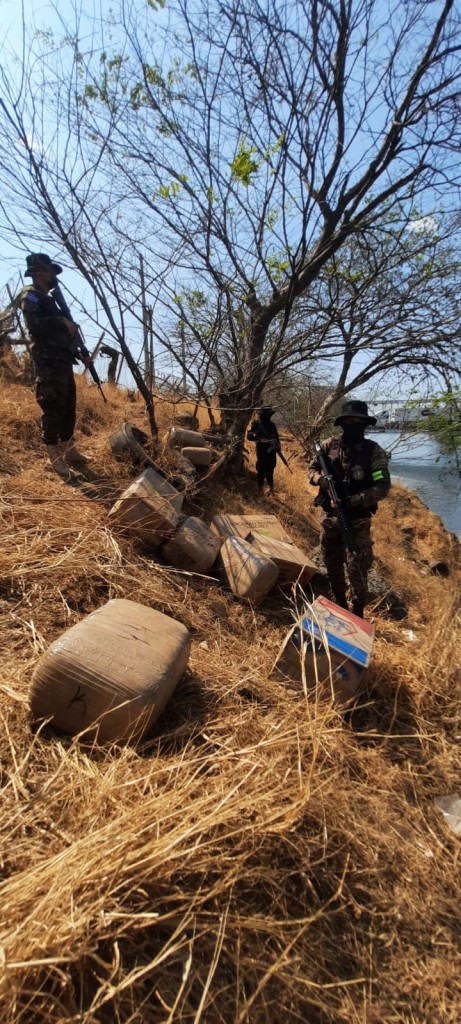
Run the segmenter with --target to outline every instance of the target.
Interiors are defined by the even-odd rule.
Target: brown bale
[[[170,446],[183,448],[184,446],[197,447],[206,447],[206,440],[204,436],[201,432],[185,429],[173,425],[170,429],[167,435],[167,442]]]
[[[218,556],[222,541],[206,524],[196,517],[188,517],[168,541],[162,546],[161,551],[162,556],[173,565],[181,569],[202,573],[210,569]]]
[[[274,562],[258,553],[249,543],[236,537],[231,537],[223,542],[221,549],[221,557],[228,583],[233,594],[239,598],[256,604],[263,600],[278,579],[279,571]]]
[[[206,467],[210,465],[212,460],[212,453],[210,449],[201,447],[185,447],[181,449],[181,455],[189,460],[193,465]]]
[[[140,740],[162,712],[186,668],[190,650],[190,637],[186,627],[172,618],[136,602],[115,598],[72,627],[56,640],[41,657],[33,674],[30,695],[30,705],[34,720],[50,718],[54,727],[67,733],[76,734],[84,732],[99,742]]]
[[[158,492],[148,478],[148,470],[138,478],[127,488],[109,511],[109,517],[112,523],[125,532],[132,533],[154,546],[158,546],[163,540],[174,532],[178,522],[178,513],[169,499]]]

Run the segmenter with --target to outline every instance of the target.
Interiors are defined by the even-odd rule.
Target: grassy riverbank
[[[106,507],[129,479],[129,469],[113,461],[106,441],[124,418],[144,427],[142,405],[112,390],[108,407],[79,379],[80,441],[100,479],[90,492],[66,486],[46,470],[32,390],[5,381],[0,400],[3,440],[0,454],[2,658],[0,692],[3,807],[0,887],[3,1020],[9,1024],[184,1024],[295,1024],[459,1024],[461,1008],[459,961],[459,842],[434,806],[435,796],[460,791],[461,626],[459,600],[459,544],[416,498],[397,485],[374,522],[377,568],[408,605],[407,619],[396,623],[372,603],[368,615],[377,627],[373,663],[356,707],[342,716],[328,703],[313,704],[267,680],[270,667],[293,617],[289,602],[276,592],[258,609],[238,604],[216,581],[181,575],[110,533]],[[38,656],[61,632],[110,598],[120,596],[145,603],[183,621],[193,635],[190,669],[146,747],[87,750],[75,742],[32,736],[28,714],[28,686]],[[293,461],[294,476],[279,467],[277,498],[260,500],[250,475],[238,489],[218,480],[191,498],[185,510],[206,518],[218,511],[274,512],[306,551],[317,544],[317,519],[303,461]],[[449,578],[431,576],[427,563],[437,556],[450,564]],[[171,422],[171,407],[158,408],[162,430]]]

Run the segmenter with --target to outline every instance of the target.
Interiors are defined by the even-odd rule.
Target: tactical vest
[[[61,324],[63,315],[54,298],[33,285],[28,285],[21,291],[20,302],[28,329],[31,341],[31,352],[35,363],[50,359],[70,363],[74,361],[70,348],[71,340],[66,328]],[[24,309],[24,304],[28,294],[32,294],[37,301],[33,309]],[[40,331],[40,322],[41,318],[49,318],[56,321],[52,330],[47,329],[44,322]],[[31,324],[35,321],[35,327]]]
[[[372,455],[375,442],[367,438],[363,439],[360,448],[346,448],[342,446],[341,439],[333,438],[328,449],[328,455],[337,465],[339,460],[342,475],[347,488],[348,495],[352,496],[375,486],[372,474]],[[372,505],[366,509],[352,510],[352,517],[356,518],[376,513],[377,505]]]

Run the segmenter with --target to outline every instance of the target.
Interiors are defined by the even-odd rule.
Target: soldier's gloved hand
[[[349,500],[349,503],[352,508],[356,508],[364,504],[363,499],[364,496],[362,492],[351,496]]]
[[[319,489],[321,493],[328,493],[329,487],[328,481],[325,476],[321,476],[318,481],[318,483]]]

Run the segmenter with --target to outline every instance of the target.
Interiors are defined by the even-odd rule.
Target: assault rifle
[[[328,494],[338,520],[341,532],[347,547],[351,553],[356,554],[357,550],[356,542],[352,524],[349,517],[348,500],[343,481],[335,472],[332,462],[328,455],[323,451],[320,445],[316,441],[315,449],[323,477],[327,480],[328,488]]]
[[[275,451],[281,460],[285,465],[288,469],[293,476],[293,472],[291,469],[287,460],[283,454],[279,442],[275,439],[270,439],[268,446],[268,452]]]
[[[259,422],[259,429],[263,431],[267,439],[267,449],[268,453],[275,451],[285,465],[288,469],[291,474],[293,475],[292,471],[287,460],[283,454],[281,450],[280,444],[277,439],[267,434],[265,430],[263,425]],[[261,443],[266,443],[265,439],[263,438]]]
[[[52,288],[51,293],[62,313],[65,318],[75,323],[58,282]],[[83,357],[90,357],[90,353],[85,344],[83,336],[80,328],[77,324],[77,332],[70,346],[70,350],[77,359],[80,352]],[[88,366],[89,373],[97,386],[102,396],[104,402],[108,402],[102,388],[102,384],[92,360],[90,359]]]

